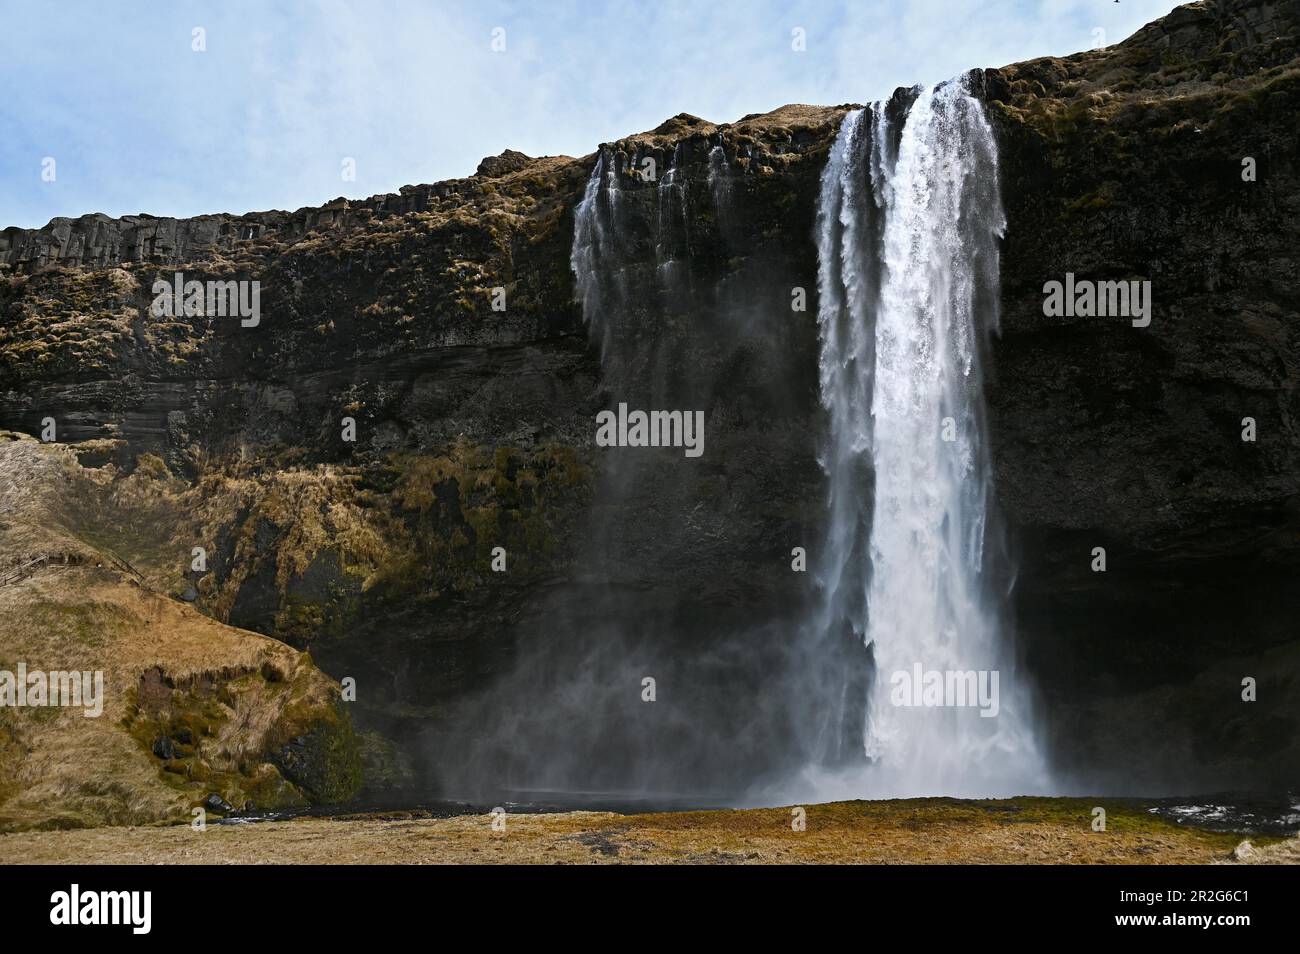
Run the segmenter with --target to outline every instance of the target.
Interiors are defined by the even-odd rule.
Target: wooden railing
[[[85,565],[89,562],[82,555],[73,553],[45,553],[8,568],[0,570],[0,586],[15,584],[31,576],[43,567],[60,568]],[[143,579],[140,573],[125,560],[112,553],[107,553],[104,561],[116,569],[139,579]]]
[[[0,576],[0,585],[9,585],[20,581],[32,575],[41,567],[50,565],[61,566],[78,565],[81,561],[79,557],[64,553],[46,553],[7,569]]]

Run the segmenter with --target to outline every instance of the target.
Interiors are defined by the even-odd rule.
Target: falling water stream
[[[990,533],[990,467],[981,390],[981,349],[997,322],[998,240],[1005,226],[998,186],[996,142],[980,103],[959,80],[944,84],[846,114],[823,175],[818,213],[820,389],[830,420],[823,458],[829,490],[816,631],[826,635],[850,631],[868,647],[871,669],[861,739],[868,766],[812,773],[829,793],[862,795],[1013,794],[1041,789],[1046,779],[1033,729],[1029,694],[1018,679],[1004,624],[999,568],[990,564],[999,551]],[[916,672],[997,674],[996,705],[925,705],[909,694]],[[845,732],[844,721],[825,722],[822,732]]]

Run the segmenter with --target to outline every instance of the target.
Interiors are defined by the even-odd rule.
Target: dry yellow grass
[[[1065,863],[1128,864],[1229,863],[1239,836],[1190,830],[1112,805],[1110,831],[1092,832],[1086,800],[1027,799],[1004,802],[959,802],[945,798],[888,802],[855,802],[808,806],[806,831],[792,831],[789,808],[622,816],[600,812],[508,815],[503,832],[494,830],[489,816],[477,815],[444,819],[360,816],[349,819],[314,819],[212,827],[201,833],[184,826],[25,833],[0,836],[0,858],[19,863],[184,863],[405,864],[473,863],[554,864],[657,863],[750,864],[777,863]],[[1262,848],[1250,861],[1296,854],[1293,841],[1284,848]]]
[[[16,673],[21,662],[30,670],[103,672],[103,715],[89,719],[81,707],[0,707],[0,829],[144,823],[164,819],[189,819],[189,809],[207,794],[205,779],[165,775],[147,747],[150,741],[131,734],[141,676],[156,668],[178,687],[203,676],[225,680],[252,673],[216,701],[210,735],[195,743],[205,770],[230,773],[237,788],[241,763],[248,762],[248,785],[267,789],[269,767],[258,760],[291,709],[295,723],[307,712],[331,707],[335,686],[311,665],[310,658],[277,641],[216,622],[184,604],[154,593],[70,528],[57,505],[61,489],[80,476],[69,449],[0,437],[0,549],[9,565],[42,553],[65,555],[77,564],[39,567],[28,577],[0,587],[0,669]],[[158,707],[166,709],[175,693],[162,687]],[[265,669],[279,676],[273,687],[258,675]]]

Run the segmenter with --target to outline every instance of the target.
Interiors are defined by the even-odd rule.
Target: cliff
[[[697,754],[706,778],[763,773],[793,741],[752,734],[752,694],[786,651],[780,631],[807,607],[810,583],[789,571],[790,547],[816,539],[823,514],[816,334],[816,254],[811,238],[820,172],[846,107],[791,106],[721,126],[684,114],[585,158],[493,156],[472,177],[309,209],[177,219],[93,215],[0,234],[0,427],[37,436],[51,417],[75,493],[50,499],[41,520],[91,557],[112,552],[131,566],[141,586],[227,633],[250,631],[306,652],[329,677],[358,681],[353,713],[371,788],[443,783],[466,723],[460,704],[528,658],[529,646],[593,628],[592,540],[617,578],[621,610],[674,633],[645,658],[683,679],[715,632],[750,628],[743,660],[720,646],[698,666],[727,686],[707,702],[718,733],[736,744]],[[1113,48],[977,72],[976,82],[997,131],[1008,225],[1002,256],[1002,332],[994,339],[988,395],[999,498],[1017,567],[1013,595],[1024,662],[1040,687],[1059,771],[1083,784],[1139,790],[1293,785],[1299,760],[1295,619],[1300,548],[1296,236],[1300,2],[1209,0],[1180,8]],[[595,412],[622,399],[668,393],[708,409],[710,450],[689,478],[657,471],[624,489],[618,538],[592,530],[614,516],[593,437]],[[627,177],[622,267],[632,293],[613,349],[584,325],[570,265],[575,213],[598,155],[674,171],[675,208],[662,185]],[[1043,282],[1065,275],[1152,281],[1152,323],[1043,316]],[[154,281],[259,281],[261,322],[151,313]],[[5,563],[28,561],[42,547],[9,515]],[[15,614],[43,599],[41,574],[4,588]],[[21,471],[39,458],[27,441],[0,442],[0,460]],[[19,714],[2,714],[0,744],[34,747]],[[165,773],[169,763],[142,742],[135,760]],[[687,732],[706,705],[696,701],[667,732]],[[1259,703],[1239,701],[1244,676],[1259,680]],[[106,564],[95,572],[127,587],[127,574]],[[153,655],[165,671],[172,652],[162,635]],[[665,260],[683,270],[649,289]],[[491,570],[494,547],[506,549],[509,571]],[[0,797],[20,798],[24,782],[0,783]],[[1107,548],[1107,572],[1090,569],[1097,546]],[[806,289],[807,311],[790,309],[793,288]],[[202,546],[208,569],[191,570],[191,548]],[[1257,441],[1241,440],[1244,417],[1256,420]],[[92,599],[69,585],[60,600]]]
[[[1113,761],[1116,784],[1181,776],[1234,788],[1263,778],[1289,785],[1299,765],[1294,741],[1297,661],[1293,638],[1300,473],[1297,220],[1298,5],[1242,2],[1182,6],[1115,47],[1064,59],[1041,59],[985,74],[994,119],[999,126],[1009,224],[1003,260],[1003,322],[990,398],[1000,494],[1019,538],[1018,604],[1028,660],[1053,696],[1079,705],[1057,721],[1061,744],[1093,764]],[[1046,319],[1042,312],[1042,285],[1068,271],[1098,279],[1149,279],[1154,303],[1151,324],[1140,330],[1122,319]],[[1241,680],[1249,675],[1267,689],[1254,711],[1240,702]],[[1107,549],[1108,571],[1092,573],[1089,553],[1098,545]],[[1243,441],[1246,417],[1255,421],[1257,440]]]

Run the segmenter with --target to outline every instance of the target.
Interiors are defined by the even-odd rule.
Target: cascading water
[[[814,628],[824,642],[849,633],[865,642],[870,654],[866,711],[860,727],[835,718],[822,723],[820,753],[843,752],[845,732],[858,738],[869,765],[852,769],[825,759],[812,778],[825,795],[1012,794],[1041,789],[1046,777],[1032,727],[1029,692],[1018,682],[1006,641],[988,527],[991,491],[981,392],[980,351],[997,318],[998,240],[1005,226],[998,187],[996,142],[979,102],[960,80],[915,92],[910,106],[902,99],[846,114],[822,178],[818,219],[820,386],[830,425],[823,461],[829,484],[828,517],[819,584],[823,595]],[[923,696],[915,675],[935,673],[955,687],[965,672],[997,674],[996,706],[954,705],[956,694]]]
[[[728,166],[728,160],[721,139],[711,149],[708,155],[708,184],[713,200],[719,230],[725,238],[730,238],[733,227],[731,201],[731,178]]]
[[[786,460],[765,451],[762,439],[779,440],[790,398],[772,364],[793,353],[772,330],[786,322],[782,299],[794,276],[783,272],[784,249],[752,253],[724,277],[715,271],[725,257],[693,254],[694,247],[725,247],[708,211],[714,196],[729,192],[729,169],[719,163],[719,177],[707,183],[700,151],[679,143],[671,147],[629,144],[601,148],[575,216],[571,261],[576,292],[593,343],[600,345],[599,378],[590,394],[592,406],[701,413],[714,423],[701,458],[687,458],[680,447],[601,446],[590,455],[590,486],[568,577],[518,609],[512,656],[479,692],[463,701],[429,740],[442,794],[454,798],[536,800],[559,804],[724,805],[736,801],[781,740],[780,722],[755,705],[780,696],[769,687],[781,678],[782,631],[753,636],[751,604],[733,601],[715,567],[762,551],[745,534],[762,532],[762,524],[725,511],[726,488],[741,480],[775,484],[786,476]]]
[[[601,262],[617,253],[616,237],[607,234],[605,218],[615,218],[620,195],[617,167],[612,157],[602,150],[585,187],[584,194],[575,214],[575,235],[571,253],[571,267],[575,276],[575,292],[585,315],[603,315],[610,309],[604,300],[605,288],[599,280]],[[589,322],[598,337],[602,358],[608,355],[611,330],[608,323]],[[599,213],[602,203],[609,209],[605,217]]]
[[[602,147],[576,212],[571,262],[583,316],[600,353],[597,399],[605,407],[702,410],[709,424],[706,456],[692,461],[673,448],[601,448],[572,578],[520,613],[517,658],[430,739],[448,795],[650,798],[664,804],[750,804],[898,794],[1003,794],[1031,792],[1044,785],[1026,702],[1002,636],[994,548],[986,541],[990,494],[980,389],[980,350],[997,308],[997,238],[1003,227],[993,137],[977,101],[956,83],[846,116],[823,176],[818,210],[820,389],[830,424],[821,459],[830,493],[824,539],[813,545],[819,588],[810,617],[806,576],[788,572],[772,530],[815,493],[819,475],[810,448],[805,370],[814,366],[813,344],[790,319],[790,289],[805,282],[802,260],[751,226],[743,197],[751,186],[728,161],[724,144]],[[997,671],[999,713],[985,718],[979,708],[893,707],[891,675],[923,671]],[[747,501],[772,501],[770,511],[740,512],[731,502],[733,488]],[[649,676],[660,693],[652,705],[641,694]]]

